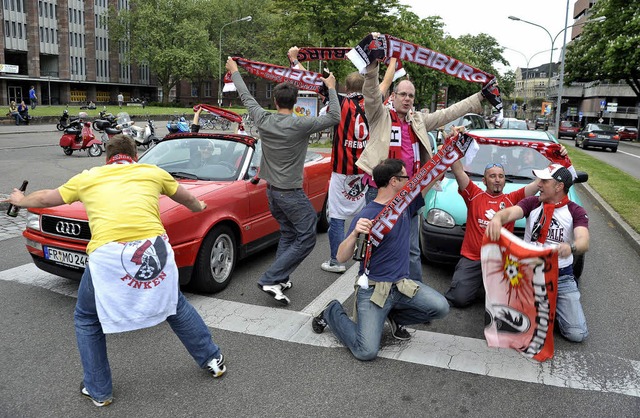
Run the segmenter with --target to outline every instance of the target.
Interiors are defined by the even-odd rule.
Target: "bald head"
[[[414,105],[415,95],[415,88],[412,82],[408,80],[403,80],[394,87],[393,104],[394,108],[399,116],[403,118],[411,111]]]

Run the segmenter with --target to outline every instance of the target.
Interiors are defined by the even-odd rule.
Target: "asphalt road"
[[[571,344],[556,335],[556,357],[542,364],[527,360],[512,351],[487,348],[483,338],[483,304],[479,302],[467,310],[452,309],[448,318],[414,328],[412,341],[399,343],[386,334],[379,359],[366,363],[358,362],[327,332],[319,336],[310,332],[309,319],[328,297],[351,301],[352,269],[344,276],[323,272],[319,267],[328,254],[328,235],[320,233],[315,250],[293,275],[292,304],[286,307],[277,306],[255,287],[255,281],[274,258],[275,249],[267,250],[239,265],[231,285],[219,295],[187,295],[205,319],[228,360],[228,374],[218,381],[199,370],[165,324],[146,330],[109,336],[108,343],[115,390],[115,403],[100,413],[109,416],[430,416],[510,416],[631,417],[640,415],[640,349],[637,342],[640,258],[603,213],[600,203],[591,201],[580,187],[579,192],[590,217],[591,244],[580,289],[591,334],[584,344]],[[0,371],[0,416],[73,417],[96,413],[95,408],[78,394],[81,377],[72,321],[77,283],[42,273],[33,267],[20,235],[0,239]],[[29,190],[56,186],[84,168],[104,163],[102,158],[92,158],[83,153],[66,157],[57,145],[58,132],[27,135],[0,135],[0,191],[8,191],[26,178],[30,180]],[[452,272],[450,267],[423,265],[424,281],[442,293],[447,289]]]
[[[609,150],[603,150],[599,148],[590,148],[584,151],[592,156],[629,174],[637,179],[640,179],[640,142],[620,141],[617,152],[614,153]],[[560,142],[564,143],[566,147],[575,146],[575,140],[567,138],[562,138]]]

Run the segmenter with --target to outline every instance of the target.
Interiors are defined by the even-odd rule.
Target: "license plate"
[[[598,135],[597,137],[600,139],[608,139],[611,138],[607,135]]]
[[[80,268],[84,268],[88,260],[88,256],[86,254],[73,252],[49,247],[44,247],[44,251],[45,259],[57,262],[63,264]]]

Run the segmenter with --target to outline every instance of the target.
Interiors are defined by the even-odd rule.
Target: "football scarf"
[[[305,90],[313,91],[328,97],[328,90],[321,79],[322,75],[315,72],[286,67],[265,63],[252,61],[239,57],[232,57],[239,67],[243,68],[252,75],[272,81],[277,83],[288,82],[300,89]],[[227,72],[224,78],[225,85],[222,92],[236,91],[231,78],[231,74]]]
[[[116,154],[107,160],[107,165],[112,164],[132,164],[136,162],[137,160],[125,154]]]
[[[200,109],[202,109],[208,112],[219,116],[232,122],[237,123],[242,123],[242,117],[238,114],[232,111],[224,109],[214,106],[206,104],[198,104],[193,107],[193,111],[196,112]]]
[[[565,206],[569,203],[569,198],[565,195],[561,201],[557,203],[543,203],[543,209],[540,213],[540,215],[532,227],[531,240],[536,241],[543,245],[546,241],[549,228],[550,227],[555,209]]]
[[[466,81],[479,83],[483,85],[482,94],[497,110],[502,110],[502,102],[498,87],[495,84],[495,76],[478,69],[449,56],[422,46],[385,34],[376,36],[369,34],[355,47],[347,53],[347,57],[352,61],[359,71],[363,72],[366,66],[375,61],[390,57],[394,57],[401,61],[408,62],[436,70]]]
[[[437,180],[452,164],[463,156],[472,140],[467,134],[463,133],[448,137],[438,152],[420,168],[401,190],[386,205],[373,220],[367,242],[363,260],[365,276],[368,272],[368,268],[373,247],[377,247],[386,234],[392,229],[401,214],[420,193],[423,189],[431,187]]]
[[[492,242],[485,235],[481,252],[481,259],[483,279],[485,291],[485,337],[490,347],[514,348],[526,356],[539,361],[544,361],[552,357],[554,352],[553,331],[556,307],[558,271],[558,255],[550,248],[542,248],[523,241],[502,227],[500,239],[496,242]]]
[[[329,47],[305,47],[300,48],[296,59],[300,62],[321,61],[344,60],[348,60],[347,53],[353,49],[351,48]],[[406,71],[403,67],[401,61],[397,59],[395,67],[395,72],[393,80],[394,81],[401,77],[406,75]],[[388,65],[389,61],[387,58],[384,63]],[[290,60],[291,67],[296,65]]]

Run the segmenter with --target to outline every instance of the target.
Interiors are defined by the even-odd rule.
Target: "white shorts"
[[[360,212],[364,206],[365,202],[365,193],[368,187],[362,183],[362,175],[346,175],[333,172],[331,176],[328,195],[328,213],[330,218],[341,219],[346,219]]]

